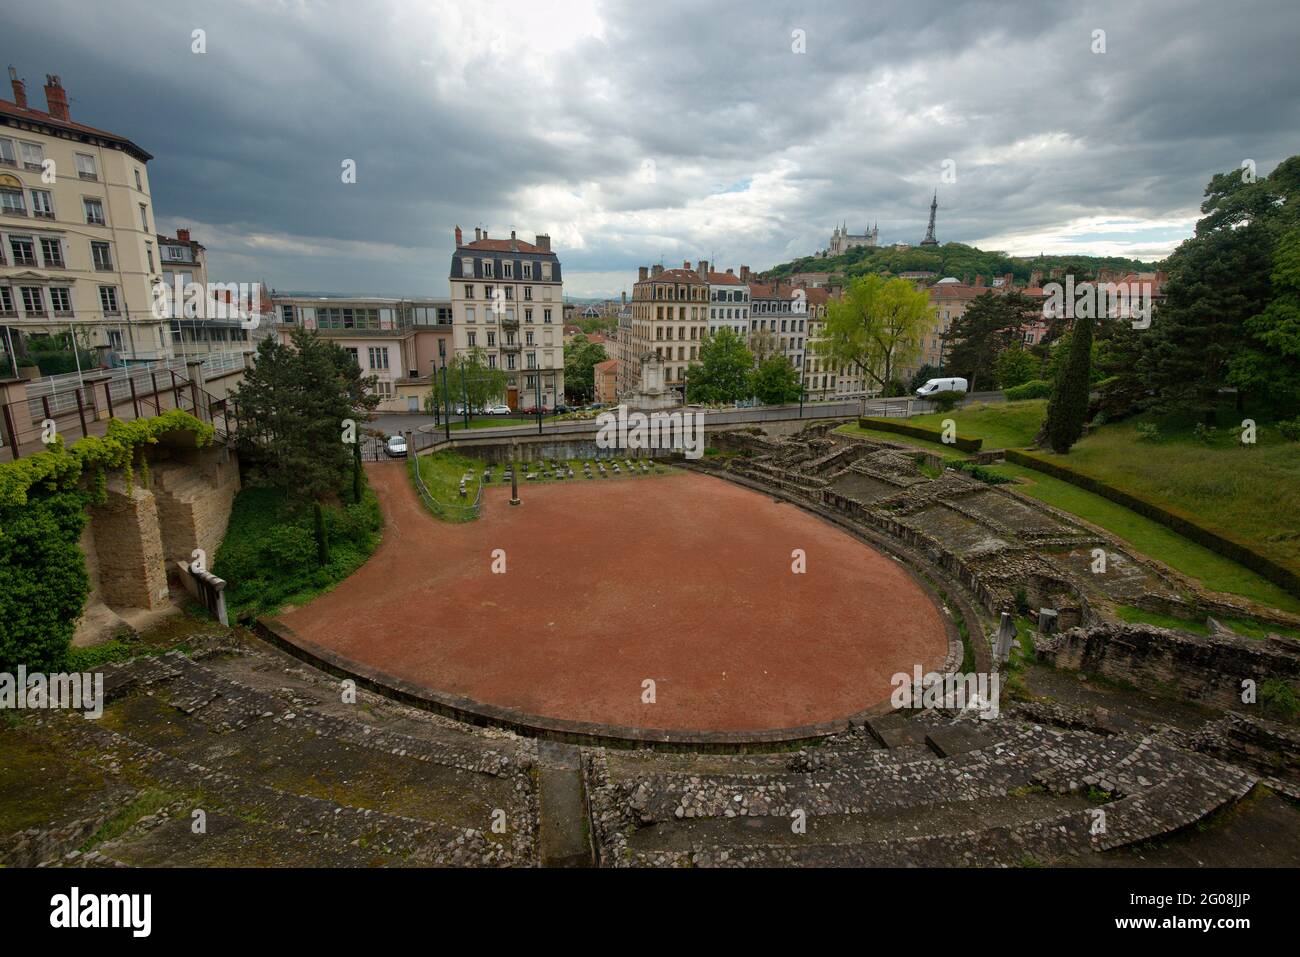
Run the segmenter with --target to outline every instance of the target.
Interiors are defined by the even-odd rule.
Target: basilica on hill
[[[833,229],[828,248],[815,253],[816,258],[827,258],[841,255],[854,248],[861,247],[878,248],[879,226],[875,224],[863,234],[850,234],[847,230],[847,223],[845,222]],[[932,200],[927,231],[919,245],[924,247],[939,245],[935,235],[935,223],[937,211],[937,191]],[[908,243],[897,243],[895,247],[906,248]]]

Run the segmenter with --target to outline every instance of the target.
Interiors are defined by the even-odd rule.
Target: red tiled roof
[[[703,284],[704,280],[700,277],[696,271],[678,268],[663,270],[658,276],[653,275],[647,276],[647,282],[683,282]]]
[[[595,371],[615,371],[618,363],[618,359],[614,358],[597,363],[593,366]]]
[[[520,240],[513,240],[515,248],[512,250],[512,239],[480,239],[458,246],[457,250],[465,250],[507,252],[515,251],[532,254],[554,255],[553,251],[543,249],[533,244]]]
[[[740,278],[733,273],[722,273],[711,271],[708,274],[708,281],[713,284],[744,285]]]
[[[153,156],[125,137],[84,124],[69,120],[65,121],[54,117],[46,112],[26,107],[21,107],[11,101],[0,99],[0,114],[31,122],[47,125],[55,129],[108,139],[136,153],[145,161],[152,160]]]

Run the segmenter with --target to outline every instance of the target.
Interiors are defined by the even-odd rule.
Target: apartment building
[[[44,111],[29,104],[25,84],[10,67],[13,101],[0,99],[0,324],[4,341],[72,333],[81,347],[98,351],[104,364],[122,364],[169,358],[173,353],[169,323],[151,311],[153,285],[162,274],[147,167],[151,155],[127,138],[71,120],[67,94],[58,76],[46,75]]]
[[[739,277],[730,268],[721,273],[709,270],[707,261],[701,261],[699,270],[709,283],[709,307],[708,328],[710,336],[722,328],[728,328],[743,338],[748,338],[750,315],[750,290],[748,284],[749,266],[741,266]]]
[[[703,274],[707,272],[707,263],[700,269],[692,269],[689,260],[681,268],[666,269],[661,265],[639,267],[638,281],[634,284],[630,315],[621,319],[616,348],[618,362],[617,390],[621,394],[640,387],[641,357],[654,352],[664,361],[664,386],[671,388],[684,389],[689,364],[698,360],[700,346],[708,332],[710,284]]]
[[[452,302],[444,300],[380,298],[306,297],[271,295],[276,334],[286,343],[294,327],[312,329],[335,342],[356,360],[364,376],[376,376],[375,392],[380,397],[379,412],[421,412],[431,387],[433,370],[446,364],[453,357]]]
[[[809,290],[778,282],[774,284],[756,283],[751,282],[749,287],[751,296],[750,347],[760,361],[775,352],[784,356],[797,368],[802,368],[808,339],[807,320],[807,306]]]
[[[878,386],[858,369],[833,362],[818,352],[817,342],[823,338],[828,308],[832,300],[839,298],[839,289],[832,290],[824,287],[806,288],[806,297],[808,342],[803,362],[803,382],[808,401],[818,401],[865,397],[879,391]]]
[[[455,356],[479,349],[490,367],[501,369],[507,374],[507,394],[501,398],[513,409],[537,405],[552,407],[564,399],[563,308],[563,281],[561,265],[551,247],[549,234],[537,234],[533,243],[522,241],[512,229],[508,239],[490,239],[487,230],[476,227],[473,241],[466,242],[458,225],[449,275]]]

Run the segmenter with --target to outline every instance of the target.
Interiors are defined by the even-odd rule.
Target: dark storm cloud
[[[1209,175],[1253,158],[1263,173],[1295,150],[1300,118],[1300,76],[1292,65],[1300,17],[1294,4],[1128,3],[660,3],[477,3],[357,2],[97,3],[48,0],[6,10],[5,51],[39,101],[43,73],[61,73],[75,118],[129,136],[156,155],[150,173],[160,226],[192,225],[209,248],[214,275],[262,278],[279,287],[411,294],[444,292],[452,225],[551,232],[567,266],[571,293],[617,292],[641,262],[714,256],[759,267],[822,247],[832,225],[846,219],[855,231],[878,219],[884,242],[920,240],[932,190],[940,189],[939,238],[1027,251],[1068,248],[1160,255],[1186,233]],[[207,54],[190,52],[194,29],[207,31]],[[344,159],[357,162],[357,184],[340,182]],[[1094,29],[1106,31],[1106,53],[1090,52]],[[956,183],[939,182],[944,160],[956,163]],[[795,29],[806,36],[806,54],[791,52]]]

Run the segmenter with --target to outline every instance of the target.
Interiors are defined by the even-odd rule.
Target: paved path
[[[483,518],[461,525],[440,524],[422,509],[401,462],[366,466],[386,513],[385,539],[369,562],[333,591],[280,617],[299,634],[359,662],[433,689],[533,715],[602,724],[674,730],[733,731],[781,729],[842,718],[889,698],[894,673],[941,666],[947,650],[943,616],[900,565],[805,511],[712,477],[688,472],[658,477],[583,480],[521,487],[522,507],[507,506],[508,488],[488,487]],[[799,547],[807,554],[807,574],[791,573],[791,552]],[[493,549],[505,550],[506,574],[491,572]],[[644,680],[656,682],[656,703],[642,703]]]

